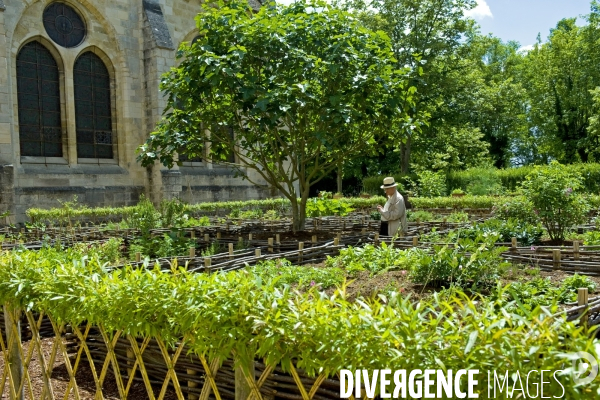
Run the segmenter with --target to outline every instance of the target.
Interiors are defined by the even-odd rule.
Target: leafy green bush
[[[498,195],[503,193],[504,189],[502,185],[501,180],[496,171],[496,170],[488,168],[480,168],[473,174],[471,179],[466,188],[467,192],[472,195]]]
[[[492,209],[493,206],[502,202],[506,198],[489,196],[475,196],[468,195],[460,197],[435,197],[431,198],[423,197],[416,197],[409,199],[415,209],[447,208],[466,209],[464,208],[479,209]]]
[[[552,312],[556,312],[556,305],[575,301],[577,298],[577,292],[579,288],[586,288],[593,293],[596,289],[596,285],[589,277],[576,274],[574,276],[565,278],[559,287],[555,286],[549,278],[539,278],[524,282],[518,282],[512,283],[504,288],[498,288],[492,297],[498,299],[501,306],[510,312],[520,313],[522,315],[526,315],[537,307],[542,306],[550,307]]]
[[[510,242],[514,236],[520,244],[528,246],[539,242],[542,236],[544,231],[542,227],[539,223],[534,225],[530,223],[511,218],[504,220],[493,218],[482,223],[476,224],[470,227],[463,228],[457,231],[455,236],[473,239],[487,235],[497,235],[500,242]]]
[[[259,262],[256,266],[252,267],[251,272],[266,281],[273,280],[276,287],[282,287],[286,285],[295,285],[300,289],[307,289],[315,286],[324,289],[341,285],[345,278],[345,274],[342,269],[334,267],[323,268],[308,266],[294,266],[288,260],[282,259]]]
[[[540,308],[527,313],[525,318],[500,308],[497,303],[477,297],[477,302],[460,291],[417,301],[394,293],[371,300],[347,301],[342,290],[331,296],[320,293],[314,288],[301,293],[279,286],[277,275],[258,276],[248,270],[209,274],[191,273],[180,268],[169,271],[126,267],[119,270],[110,271],[95,262],[80,263],[76,252],[47,249],[42,251],[6,252],[0,254],[0,264],[9,267],[0,269],[0,303],[42,312],[60,323],[77,326],[85,321],[97,325],[101,324],[107,332],[118,331],[139,338],[160,338],[170,347],[186,337],[190,352],[221,361],[241,352],[273,366],[280,365],[286,371],[290,371],[290,359],[311,376],[322,373],[332,377],[341,369],[438,369],[441,362],[445,369],[459,370],[467,363],[470,369],[506,371],[561,370],[578,351],[586,351],[599,359],[600,345],[586,331],[563,317],[553,318]],[[567,400],[593,397],[600,392],[600,381],[596,380],[587,385],[575,385],[570,370],[557,373],[561,387],[552,378],[545,386],[549,393],[565,394]],[[484,398],[489,386],[484,372],[474,391]],[[533,394],[538,389],[530,385]]]
[[[441,172],[424,171],[419,174],[419,179],[418,192],[420,196],[429,198],[434,197],[443,196],[447,194],[445,175]]]
[[[466,212],[458,211],[459,212],[455,212],[451,213],[447,218],[446,216],[446,221],[452,223],[464,223],[469,222],[469,216]]]
[[[424,285],[433,284],[444,284],[464,287],[485,286],[494,283],[498,278],[498,268],[505,263],[501,257],[501,253],[507,249],[494,246],[495,238],[491,238],[484,242],[479,242],[468,239],[459,239],[454,247],[434,245],[432,254],[423,256],[413,266],[411,273],[411,278],[415,283]]]
[[[433,214],[431,212],[423,210],[415,210],[417,211],[408,210],[407,213],[407,220],[412,222],[419,221],[433,221],[435,218]]]
[[[589,207],[585,197],[578,192],[582,187],[581,177],[571,172],[555,161],[550,166],[543,168],[536,167],[527,177],[522,186],[524,196],[531,201],[535,213],[540,219],[552,240],[563,240],[567,232],[573,225],[585,222]]]
[[[83,256],[86,256],[91,259],[97,259],[101,263],[108,263],[112,265],[118,264],[122,257],[123,238],[109,238],[108,240],[98,243],[77,243],[73,246],[73,250],[79,253]]]
[[[338,216],[345,216],[349,214],[353,210],[347,202],[340,201],[339,199],[326,199],[312,198],[308,200],[306,207],[306,215],[309,217]]]
[[[333,267],[341,268],[348,272],[351,276],[361,271],[368,271],[372,274],[376,274],[392,270],[409,270],[412,264],[425,255],[424,251],[420,249],[414,248],[407,250],[401,250],[383,243],[378,247],[368,244],[362,247],[349,247],[341,250],[339,256],[333,257],[328,257],[325,263],[326,267],[335,268]]]
[[[154,237],[150,236],[136,238],[130,245],[129,252],[130,259],[134,259],[137,252],[139,252],[143,257],[148,256],[152,258],[157,257],[165,257],[188,256],[190,247],[195,247],[195,241],[192,239],[184,237],[180,230],[172,230],[171,232],[165,233],[161,236]]]
[[[600,231],[596,230],[592,231],[588,231],[583,234],[584,239],[584,245],[589,246],[591,246],[600,245]]]
[[[512,219],[524,222],[524,223],[535,224],[539,223],[539,218],[535,213],[533,204],[530,200],[523,196],[515,196],[515,197],[503,199],[503,201],[498,202],[493,208],[493,213],[500,218],[507,220]]]

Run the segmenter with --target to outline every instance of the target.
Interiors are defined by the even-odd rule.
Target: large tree
[[[291,202],[295,230],[304,229],[305,209],[311,186],[352,158],[375,151],[379,141],[397,141],[412,123],[405,110],[410,107],[413,88],[408,88],[406,72],[397,69],[389,38],[385,33],[372,31],[364,27],[348,13],[321,2],[296,2],[288,6],[270,3],[254,14],[245,2],[233,1],[208,7],[196,18],[200,37],[192,46],[184,45],[178,50],[182,62],[164,77],[161,86],[168,99],[164,117],[157,129],[139,150],[139,158],[144,165],[152,165],[156,159],[169,167],[176,163],[176,151],[183,151],[193,156],[203,153],[205,143],[209,143],[210,158],[223,160],[233,148],[240,163],[236,166],[247,179],[244,169],[253,169],[269,184],[275,187]],[[222,134],[222,127],[233,127],[234,135]]]

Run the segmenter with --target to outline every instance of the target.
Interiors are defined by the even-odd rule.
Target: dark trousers
[[[386,221],[381,221],[380,230],[379,229],[379,234],[384,236],[388,236],[388,222]]]

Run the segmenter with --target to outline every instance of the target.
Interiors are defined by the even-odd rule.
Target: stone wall
[[[74,48],[65,48],[53,42],[43,26],[42,15],[45,8],[56,0],[0,0],[0,167],[0,211],[10,209],[18,222],[26,221],[25,212],[30,207],[54,207],[77,196],[79,202],[93,206],[112,205],[116,206],[134,204],[143,192],[155,202],[165,198],[179,197],[189,202],[263,198],[272,193],[234,176],[230,169],[211,163],[169,170],[159,165],[145,169],[136,160],[136,150],[154,129],[165,106],[165,99],[159,89],[160,77],[176,63],[175,52],[182,41],[191,41],[196,35],[194,16],[201,11],[201,0],[58,0],[74,8],[86,23],[87,33],[82,43]],[[58,64],[61,82],[61,103],[64,156],[60,159],[21,157],[19,143],[18,104],[16,70],[16,57],[21,47],[33,40],[39,41],[51,52]],[[91,50],[105,62],[111,79],[113,138],[116,144],[114,160],[85,160],[77,158],[73,66],[78,56]]]

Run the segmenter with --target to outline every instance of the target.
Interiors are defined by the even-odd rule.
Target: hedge
[[[183,269],[168,270],[127,268],[110,271],[94,260],[78,262],[74,253],[69,257],[54,249],[46,251],[4,252],[0,260],[0,303],[43,312],[58,322],[76,326],[84,322],[101,326],[108,332],[117,330],[136,337],[159,338],[171,346],[186,336],[190,351],[206,357],[224,360],[234,352],[262,359],[270,366],[279,364],[288,371],[292,361],[310,375],[325,374],[332,376],[342,369],[440,369],[444,370],[478,369],[480,385],[475,389],[485,397],[488,370],[526,373],[533,370],[565,370],[576,352],[583,351],[600,358],[600,344],[579,327],[561,317],[555,318],[539,307],[524,317],[499,308],[498,304],[481,298],[474,301],[460,291],[416,302],[392,292],[389,297],[351,301],[345,299],[343,288],[332,295],[321,293],[315,288],[303,293],[276,287],[277,279],[256,278],[251,270],[205,274],[190,273]],[[600,379],[586,385],[576,386],[567,370],[557,374],[567,398],[581,398],[600,393]],[[554,379],[549,379],[545,393],[563,393]],[[534,381],[522,378],[532,390]]]
[[[486,168],[474,168],[462,171],[449,172],[446,177],[447,191],[449,193],[455,189],[461,189],[466,191],[469,185],[484,176],[491,175],[497,177],[506,191],[513,192],[518,188],[520,184],[533,169],[533,166],[525,166],[521,167],[504,169]],[[586,192],[596,194],[600,193],[600,163],[585,163],[580,164],[574,164],[565,165],[563,166],[582,176]],[[380,186],[384,176],[377,176],[363,178],[363,191],[373,194],[381,194]],[[418,182],[418,175],[414,174],[408,175],[394,175],[395,180],[403,185],[408,177],[412,182]]]

